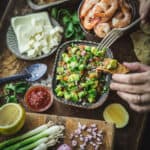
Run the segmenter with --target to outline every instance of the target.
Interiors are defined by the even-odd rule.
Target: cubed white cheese
[[[52,27],[47,13],[45,12],[41,12],[43,13],[36,13],[29,15],[18,17],[16,17],[12,18],[11,23],[17,38],[18,44],[19,49],[20,53],[25,53],[30,57],[35,57],[40,56],[40,55],[49,53],[52,49],[53,47],[58,45],[60,40],[61,40],[61,33],[63,32],[63,28],[59,27]]]
[[[36,42],[37,41],[40,41],[42,38],[40,34],[37,34],[35,37]]]
[[[49,48],[47,47],[43,47],[42,50],[43,53],[45,54],[49,53]]]

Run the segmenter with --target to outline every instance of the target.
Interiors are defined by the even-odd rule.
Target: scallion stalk
[[[47,129],[42,132],[41,132],[38,134],[28,138],[29,139],[26,139],[15,144],[3,149],[4,150],[17,150],[22,147],[26,145],[30,144],[42,138],[47,137],[49,136],[50,138],[54,137],[59,134],[62,134],[63,129],[64,131],[64,126],[55,125]]]
[[[48,137],[44,137],[46,138],[43,138],[35,142],[28,145],[24,147],[19,149],[20,150],[31,150],[39,145],[44,143],[48,141]]]
[[[33,149],[34,150],[47,150],[49,146],[50,147],[53,146],[57,143],[59,138],[63,136],[59,135],[61,136],[59,137],[58,138],[49,140],[49,142],[47,143],[42,143]]]
[[[18,136],[14,138],[10,139],[0,143],[0,149],[2,149],[6,147],[7,146],[9,146],[23,140],[27,138],[35,135],[47,129],[48,129],[48,126],[49,128],[52,123],[51,124],[49,123],[47,124],[45,124],[36,128],[35,129],[28,132],[20,136]]]
[[[32,150],[47,150],[48,148],[47,143],[43,143],[39,145],[35,148]]]

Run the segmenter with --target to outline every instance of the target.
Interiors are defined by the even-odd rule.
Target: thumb
[[[123,64],[131,71],[140,72],[144,72],[150,70],[150,67],[146,65],[142,64],[138,62],[129,63],[125,62]]]
[[[139,10],[140,18],[142,19],[142,23],[144,23],[147,19],[149,14],[150,8],[150,2],[148,2],[145,0],[140,0],[140,6]]]

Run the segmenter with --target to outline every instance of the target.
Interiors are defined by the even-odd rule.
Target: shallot
[[[60,145],[57,149],[58,150],[72,150],[70,146],[66,144],[64,144]]]
[[[94,123],[90,125],[83,124],[83,126],[79,121],[77,129],[75,129],[73,133],[71,133],[70,137],[72,138],[70,138],[72,145],[72,147],[79,147],[80,150],[85,150],[88,145],[91,145],[92,146],[94,150],[98,150],[100,146],[103,142],[103,132],[102,130],[98,130],[98,128],[96,124]]]

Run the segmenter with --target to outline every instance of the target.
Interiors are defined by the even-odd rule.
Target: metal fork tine
[[[110,37],[109,40],[106,41],[104,47],[108,47],[107,46],[112,40],[115,41],[116,39],[117,37],[118,39],[119,33],[117,30],[116,32],[114,32],[113,36]]]
[[[108,36],[108,37],[101,46],[101,48],[105,47],[109,48],[106,46],[111,42],[113,41],[111,40],[115,41],[117,37],[118,39],[120,37],[119,34],[120,36],[120,31],[116,30],[114,30],[111,35]]]
[[[137,19],[129,25],[127,27],[123,28],[113,29],[110,33],[109,31],[109,35],[108,33],[105,38],[99,43],[98,48],[99,49],[101,49],[105,47],[109,48],[109,46],[110,46],[120,37],[121,37],[124,32],[135,25],[136,24],[142,19],[139,18]]]
[[[113,29],[109,34],[107,34],[105,38],[99,43],[98,48],[101,49],[103,48],[105,44],[114,34],[115,33]]]
[[[136,24],[142,19],[139,18],[132,23],[126,27],[121,29],[117,29],[115,32],[113,38],[112,36],[112,40],[111,38],[107,43],[106,42],[104,46],[107,47],[111,46],[119,37],[121,37],[124,32],[125,31],[130,28],[134,26]]]
[[[113,39],[109,41],[105,46],[105,47],[109,48],[121,35],[121,33],[120,33],[117,35],[113,38],[111,38]]]

